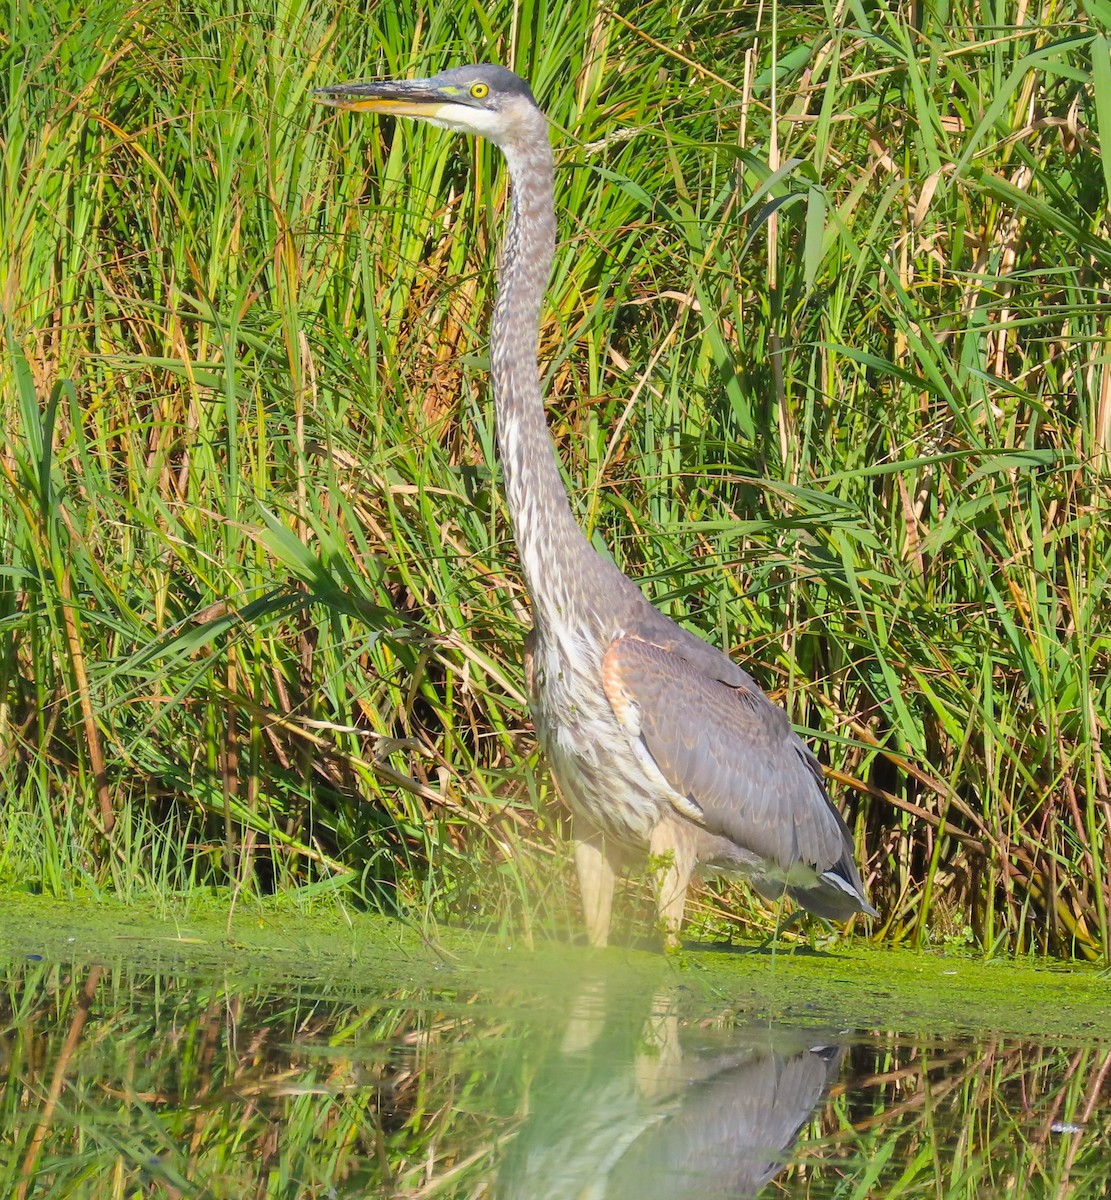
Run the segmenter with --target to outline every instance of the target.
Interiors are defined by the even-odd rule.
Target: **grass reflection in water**
[[[949,1040],[867,1031],[785,1028],[725,1010],[693,1009],[681,988],[661,990],[637,1004],[611,997],[605,977],[585,978],[571,1003],[539,1004],[533,996],[399,990],[357,1002],[325,987],[279,986],[228,977],[27,963],[9,969],[3,1000],[3,1194],[15,1197],[187,1196],[208,1197],[420,1196],[497,1197],[668,1197],[829,1196],[1101,1196],[1109,1172],[1111,1052],[1106,1042],[1037,1044],[1019,1040]]]

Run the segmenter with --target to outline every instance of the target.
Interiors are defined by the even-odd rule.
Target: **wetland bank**
[[[1106,979],[1084,966],[1061,969],[851,946],[770,956],[692,947],[671,956],[619,947],[598,953],[556,942],[518,949],[467,930],[440,929],[431,939],[396,921],[323,911],[308,915],[255,907],[235,916],[194,903],[160,920],[109,906],[8,897],[0,934],[5,979],[0,1047],[8,1072],[6,1194],[106,1197],[121,1193],[190,1196],[572,1197],[587,1188],[604,1197],[739,1197],[761,1189],[797,1197],[909,1195],[1100,1197],[1111,1169],[1111,1010]]]
[[[1108,966],[1111,961],[1111,697],[1108,298],[1111,294],[1111,16],[1105,4],[1026,3],[1007,16],[980,3],[597,5],[592,0],[380,5],[94,0],[68,7],[12,0],[0,38],[4,186],[0,188],[0,926],[4,979],[1,1195],[24,1196],[384,1196],[711,1195],[1010,1197],[1104,1195],[1108,1173]],[[643,878],[621,882],[613,950],[595,955],[571,943],[581,924],[565,823],[525,711],[521,645],[529,620],[496,473],[486,340],[504,185],[490,154],[455,141],[327,119],[308,99],[316,86],[488,59],[528,76],[553,121],[560,241],[541,334],[550,416],[576,518],[663,609],[751,670],[821,757],[880,918],[823,949],[747,955],[779,917],[743,887],[710,880],[693,898],[681,954],[644,953],[654,923]],[[733,1151],[707,1135],[730,1114]],[[764,1097],[760,1132],[742,1097]]]

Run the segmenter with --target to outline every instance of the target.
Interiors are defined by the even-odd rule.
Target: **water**
[[[0,1195],[14,1197],[489,1197],[501,1200],[716,1200],[727,1197],[1096,1197],[1111,1194],[1111,1029],[1053,1038],[934,1035],[921,1029],[864,1028],[826,1008],[810,1020],[771,1020],[755,1015],[750,999],[710,999],[679,972],[657,969],[663,984],[647,989],[605,957],[584,953],[567,956],[554,981],[525,967],[516,983],[470,988],[465,973],[448,967],[443,986],[351,985],[336,970],[280,975],[177,961],[161,966],[12,959],[0,1000],[0,1050],[4,1072]]]

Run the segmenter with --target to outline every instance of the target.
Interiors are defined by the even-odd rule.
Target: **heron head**
[[[481,136],[503,146],[511,142],[526,128],[533,128],[540,113],[528,84],[516,74],[501,66],[484,64],[450,69],[427,79],[343,83],[315,90],[314,96],[322,103],[342,109],[385,113],[422,119],[440,127]]]

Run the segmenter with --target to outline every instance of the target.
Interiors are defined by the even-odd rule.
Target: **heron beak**
[[[458,92],[460,98],[466,95],[461,89],[447,88],[435,84],[430,80],[401,80],[397,81],[343,83],[315,90],[314,97],[318,102],[344,110],[385,113],[426,118],[434,118],[441,107],[456,100],[448,91]]]

